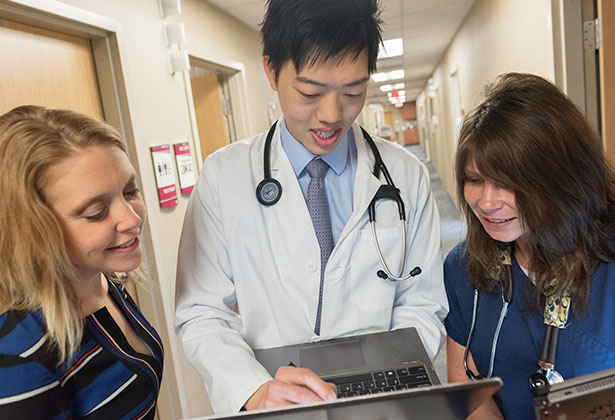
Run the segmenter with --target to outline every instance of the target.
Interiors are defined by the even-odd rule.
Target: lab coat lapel
[[[369,205],[382,183],[380,180],[373,175],[373,169],[375,161],[373,154],[363,137],[361,130],[356,122],[352,128],[354,132],[355,141],[357,152],[357,166],[354,185],[353,204],[353,211],[340,236],[338,243],[343,241],[346,236],[351,232],[355,230],[355,226],[359,223],[364,215],[366,216],[367,209]]]
[[[287,218],[291,217],[296,218],[299,223],[313,234],[314,238],[316,238],[311,219],[300,185],[289,160],[281,144],[279,127],[276,127],[271,148],[271,169],[272,177],[276,178],[282,186],[282,196],[279,202],[274,205],[276,209],[275,216],[280,217]]]

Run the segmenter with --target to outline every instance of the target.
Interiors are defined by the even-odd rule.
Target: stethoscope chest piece
[[[274,178],[264,178],[258,185],[256,191],[256,195],[259,202],[263,205],[267,206],[271,206],[277,203],[281,197],[282,193],[282,187],[280,183]]]
[[[549,372],[545,372],[542,368],[535,373],[530,376],[529,380],[529,384],[530,388],[537,396],[544,395],[549,391],[550,386],[564,381],[563,377],[558,371],[552,370]]]
[[[256,193],[257,200],[264,206],[271,206],[277,203],[281,197],[282,193],[282,186],[278,180],[271,176],[270,163],[270,151],[272,138],[277,124],[277,120],[272,126],[268,132],[264,147],[264,163],[263,161],[264,177],[257,186]]]

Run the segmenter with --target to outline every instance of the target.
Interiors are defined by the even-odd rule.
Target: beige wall
[[[187,42],[181,46],[196,58],[240,71],[231,85],[235,91],[233,107],[238,124],[238,136],[247,136],[268,129],[267,102],[277,103],[277,96],[270,89],[262,69],[260,38],[257,32],[201,0],[181,0],[182,14],[163,19],[160,15],[158,0],[149,0],[0,0],[0,6],[4,4],[18,9],[16,21],[33,11],[51,22],[44,23],[63,30],[72,26],[70,20],[97,27],[97,22],[105,22],[104,31],[93,30],[93,38],[107,34],[119,61],[116,71],[116,85],[105,76],[101,81],[101,90],[121,88],[123,126],[141,182],[148,213],[148,224],[145,234],[145,248],[154,290],[138,292],[139,303],[148,318],[162,335],[165,342],[165,375],[159,401],[160,419],[171,419],[212,414],[201,379],[186,361],[173,329],[174,296],[177,248],[188,196],[180,196],[178,208],[160,210],[149,148],[154,145],[189,141],[196,161],[197,135],[192,115],[189,76],[183,73],[170,75],[163,33],[163,22],[185,22]]]
[[[420,125],[427,124],[430,132],[430,157],[449,193],[455,199],[453,171],[453,163],[455,147],[455,139],[450,104],[450,87],[449,76],[457,69],[458,75],[462,108],[466,113],[475,102],[484,83],[502,73],[510,71],[535,73],[554,81],[553,37],[551,26],[551,0],[478,0],[469,12],[434,72],[432,78],[436,89],[434,98],[429,97],[427,88],[422,92],[426,102],[431,101],[433,114],[437,117],[429,119],[418,117]]]
[[[269,129],[269,122],[267,112],[267,102],[274,102],[277,112],[276,117],[280,117],[280,109],[276,94],[271,89],[263,71],[262,60],[262,51],[259,34],[253,29],[248,27],[235,18],[220,11],[203,0],[181,0],[183,14],[169,17],[168,21],[183,21],[186,26],[187,41],[184,47],[192,56],[222,65],[228,65],[239,64],[245,66],[245,80],[243,84],[246,89],[246,94],[242,103],[232,103],[235,112],[242,108],[248,116],[247,128],[242,132],[238,130],[238,138],[247,137]]]

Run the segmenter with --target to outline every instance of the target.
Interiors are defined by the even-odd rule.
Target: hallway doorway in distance
[[[228,79],[236,71],[222,69],[217,66],[209,65],[201,60],[191,58],[190,81],[195,114],[202,159],[204,161],[207,156],[222,147],[236,140],[237,136],[236,131]]]

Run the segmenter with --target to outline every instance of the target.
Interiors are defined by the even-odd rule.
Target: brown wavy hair
[[[488,235],[464,199],[465,171],[467,163],[473,159],[479,171],[485,178],[514,192],[520,220],[527,234],[531,270],[536,273],[536,289],[527,293],[531,309],[538,309],[544,296],[558,294],[565,290],[570,292],[574,307],[581,311],[587,310],[592,275],[600,262],[615,261],[615,253],[608,244],[615,236],[615,174],[606,159],[600,137],[578,108],[552,83],[538,76],[529,74],[506,73],[486,85],[479,102],[467,115],[461,128],[455,163],[456,182],[460,205],[468,226],[467,241],[468,263],[467,270],[473,285],[480,290],[493,290],[494,282],[487,273],[499,263],[497,242]],[[549,285],[554,277],[558,282],[553,286]]]
[[[83,315],[73,287],[74,266],[67,251],[61,226],[44,199],[42,189],[46,182],[48,170],[83,148],[93,145],[108,145],[117,147],[126,153],[125,145],[118,131],[104,122],[73,111],[49,109],[37,106],[21,106],[10,111],[0,117],[0,313],[10,310],[41,311],[46,322],[50,344],[57,349],[60,361],[64,361],[74,354],[80,343],[83,331]]]

